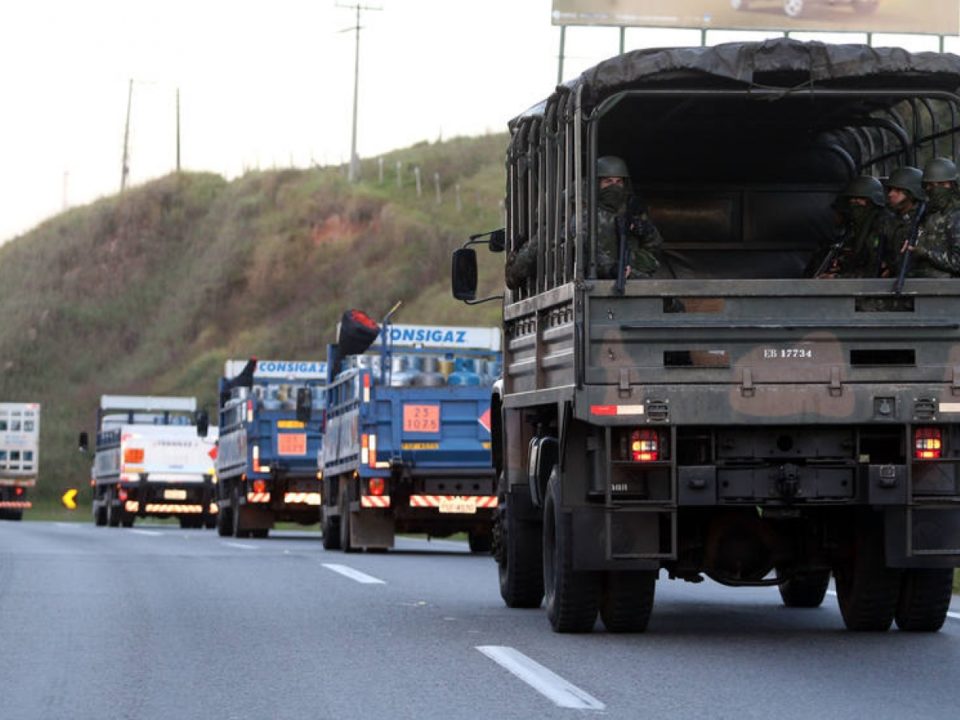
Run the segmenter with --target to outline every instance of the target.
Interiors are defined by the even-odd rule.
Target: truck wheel
[[[470,531],[468,534],[468,542],[471,553],[479,554],[490,554],[492,547],[492,534],[488,531]]]
[[[541,528],[535,524],[519,520],[506,499],[505,494],[501,493],[496,524],[497,546],[495,554],[498,564],[500,594],[508,608],[539,608],[543,600],[544,590],[542,535]],[[498,485],[503,489],[505,483],[502,472]]]
[[[340,549],[340,526],[339,517],[328,516],[324,511],[322,519],[322,542],[325,550],[336,550]]]
[[[350,533],[351,517],[349,496],[347,482],[341,482],[339,495],[340,515],[339,529],[340,547],[342,551],[348,553],[357,551],[350,541]]]
[[[804,7],[804,0],[784,0],[783,5],[784,13],[789,17],[795,18],[800,16],[802,14]]]
[[[120,524],[120,508],[115,505],[112,491],[107,498],[107,506],[106,510],[107,520],[107,525],[110,527],[118,527]]]
[[[600,616],[607,630],[612,633],[628,633],[643,632],[647,627],[653,606],[658,571],[612,571],[605,574],[600,605]]]
[[[817,608],[822,604],[829,584],[830,576],[830,571],[800,572],[780,583],[778,587],[783,602],[786,607],[801,608]],[[778,577],[782,574],[777,570]]]
[[[893,621],[900,592],[901,572],[887,567],[884,560],[882,524],[871,519],[868,523],[862,523],[857,529],[853,558],[839,564],[834,570],[839,608],[847,629],[857,631],[887,631]]]
[[[599,573],[573,571],[573,559],[571,529],[562,516],[560,500],[560,482],[557,468],[555,465],[549,477],[544,507],[543,546],[544,584],[547,615],[554,631],[563,633],[592,632],[598,614],[601,586]]]
[[[249,537],[249,530],[242,527],[242,510],[239,503],[240,496],[239,487],[235,485],[232,490],[231,504],[233,533],[235,538],[244,538]]]
[[[13,521],[21,521],[23,516],[23,509],[14,509],[6,512],[5,519]]]
[[[233,507],[225,508],[221,505],[216,517],[216,524],[218,536],[223,537],[230,537],[233,533]]]
[[[127,514],[121,517],[121,526],[125,528],[133,528],[135,520],[135,516]]]
[[[263,539],[267,538],[269,533],[269,528],[257,528],[249,531],[250,536],[254,538]]]
[[[198,529],[202,527],[202,517],[184,517],[179,517],[179,524],[181,529]]]
[[[93,518],[95,526],[101,527],[107,524],[106,508],[102,501],[98,503],[95,501],[93,505]]]
[[[899,630],[917,632],[937,632],[945,621],[950,605],[954,572],[952,568],[944,569],[912,569],[904,571],[895,618]]]

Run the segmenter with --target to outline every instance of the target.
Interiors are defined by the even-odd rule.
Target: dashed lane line
[[[960,613],[947,611],[946,616],[956,620],[960,620]],[[827,594],[836,597],[836,592],[828,589]]]
[[[374,577],[345,565],[330,563],[321,564],[326,568],[362,584],[387,584],[382,580]]]
[[[247,544],[241,543],[229,542],[223,541],[222,545],[241,549],[248,550],[256,550],[260,548],[256,545]]]
[[[571,709],[602,711],[606,709],[605,704],[585,691],[573,685],[558,675],[512,647],[504,646],[476,646],[476,649],[546,697],[559,707]]]
[[[136,534],[144,535],[149,536],[160,536],[164,534],[163,532],[151,530],[137,529],[131,529],[130,532]]]

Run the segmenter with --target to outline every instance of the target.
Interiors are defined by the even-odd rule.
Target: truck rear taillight
[[[121,502],[125,502],[128,498],[128,491],[122,488],[118,488],[118,498]]]
[[[252,491],[255,493],[263,493],[267,492],[267,488],[266,481],[261,479],[253,480],[252,487]]]
[[[24,493],[24,488],[19,486],[17,486],[14,491],[16,496],[22,496]]]
[[[384,478],[370,478],[368,481],[368,495],[383,496],[385,492],[386,482]]]
[[[914,430],[914,458],[920,460],[929,460],[940,459],[942,455],[942,438],[940,429],[935,427],[921,427]]]
[[[124,463],[131,464],[139,464],[143,463],[145,454],[143,448],[126,448],[124,451]]]
[[[651,462],[659,460],[660,452],[660,446],[658,434],[656,430],[648,429],[638,429],[631,432],[630,453],[632,461],[637,462]]]

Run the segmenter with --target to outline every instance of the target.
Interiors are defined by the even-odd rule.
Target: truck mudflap
[[[889,508],[885,510],[885,548],[886,564],[891,567],[904,568],[949,568],[960,567],[960,505],[931,505],[902,508]]]

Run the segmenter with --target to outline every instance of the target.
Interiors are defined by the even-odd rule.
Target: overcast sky
[[[353,25],[356,15],[328,0],[11,0],[0,5],[0,71],[4,108],[0,138],[0,242],[25,231],[65,207],[84,203],[119,190],[128,80],[133,79],[129,183],[137,184],[165,174],[175,168],[176,89],[181,97],[182,165],[189,170],[211,170],[232,179],[248,169],[338,163],[349,157],[353,81],[354,33],[340,31]],[[358,153],[366,158],[423,140],[504,130],[508,119],[548,94],[556,83],[560,30],[551,25],[551,0],[370,0],[383,10],[362,15]],[[619,31],[609,28],[570,28],[566,36],[565,80],[618,50]],[[626,48],[700,43],[699,31],[630,29],[626,36]],[[914,49],[937,49],[936,37],[874,35],[874,44],[898,44]],[[709,44],[771,34],[709,32]],[[949,38],[946,49],[956,51],[957,40]],[[845,35],[846,41],[863,41],[865,36]]]

